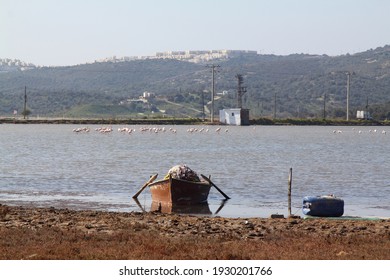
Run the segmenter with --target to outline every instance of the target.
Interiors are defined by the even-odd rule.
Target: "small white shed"
[[[233,108],[229,109],[226,109],[220,110],[220,122],[229,125],[236,125],[240,126],[241,125],[249,125],[249,109]]]

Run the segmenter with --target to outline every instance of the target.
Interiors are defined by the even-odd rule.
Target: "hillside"
[[[106,62],[64,67],[44,67],[0,72],[0,116],[10,116],[14,110],[23,111],[24,95],[24,87],[27,86],[28,108],[33,116],[105,117],[146,117],[161,115],[180,117],[185,116],[201,117],[204,105],[210,100],[211,70],[207,65],[167,59],[150,59],[120,62]],[[390,45],[351,55],[336,56],[296,54],[287,56],[261,55],[209,62],[220,65],[216,74],[216,92],[226,91],[230,94],[220,96],[215,103],[215,110],[228,107],[236,107],[237,74],[242,74],[247,91],[243,99],[244,107],[251,109],[251,118],[272,117],[275,112],[277,118],[323,118],[325,104],[326,118],[345,118],[347,71],[351,72],[350,97],[350,116],[354,117],[357,110],[365,110],[366,106],[375,118],[382,119],[390,117]],[[145,92],[151,93],[147,100],[138,99]],[[204,112],[208,113],[209,105]]]

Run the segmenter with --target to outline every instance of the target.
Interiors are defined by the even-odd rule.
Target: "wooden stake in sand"
[[[292,180],[292,169],[291,167],[289,171],[288,186],[288,212],[289,216],[292,216],[291,209],[291,196]]]

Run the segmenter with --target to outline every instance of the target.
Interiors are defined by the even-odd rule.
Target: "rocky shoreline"
[[[337,235],[341,236],[356,235],[390,235],[390,219],[370,220],[359,219],[355,220],[309,219],[293,218],[289,219],[283,218],[231,218],[167,214],[163,214],[156,212],[145,213],[139,212],[114,212],[44,208],[36,208],[1,206],[0,216],[0,226],[6,228],[25,227],[31,229],[54,226],[64,229],[71,228],[89,233],[99,232],[110,233],[118,230],[131,228],[135,231],[145,229],[157,231],[164,235],[179,235],[194,234],[220,236],[229,236],[235,239],[260,238],[269,234],[286,232],[308,232],[320,236],[328,236]]]
[[[305,246],[305,242],[315,247],[315,242],[328,242],[330,247],[333,243],[356,249],[366,241],[375,247],[369,259],[390,259],[390,219],[370,220],[345,219],[341,220],[321,219],[281,218],[274,219],[268,218],[233,218],[181,215],[171,214],[132,212],[128,213],[118,212],[92,211],[87,210],[79,211],[66,209],[44,208],[32,208],[0,205],[0,249],[7,245],[7,236],[15,232],[23,232],[22,237],[26,234],[32,235],[34,240],[36,232],[46,231],[53,232],[54,236],[71,232],[82,238],[86,236],[104,237],[114,244],[119,232],[133,237],[138,234],[156,240],[170,240],[170,242],[204,242],[235,242],[239,244],[243,242],[255,242],[259,244],[278,245],[276,240],[280,241],[279,245],[293,241],[296,246]],[[6,255],[0,255],[0,259],[18,258],[20,256],[14,252],[12,246],[8,246]],[[366,258],[370,249],[365,248],[364,256],[347,254],[344,258]],[[61,258],[68,259],[70,256],[44,256],[40,258]],[[154,258],[153,255],[140,257],[145,259]],[[380,253],[374,251],[385,246]],[[351,249],[336,251],[335,259],[338,253]],[[181,258],[193,258],[189,254],[187,257],[177,256]],[[92,260],[103,256],[91,256]],[[56,241],[51,245],[56,246]],[[300,259],[300,253],[296,257]],[[276,255],[276,259],[281,257]]]

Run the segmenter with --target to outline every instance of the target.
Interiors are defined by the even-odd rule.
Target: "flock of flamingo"
[[[166,132],[177,133],[177,129],[173,128],[166,129],[165,127],[140,127],[138,130],[143,133],[145,132],[158,133],[164,133]],[[195,127],[186,129],[187,133],[208,133],[211,129],[202,127],[201,128]],[[126,127],[119,127],[117,131],[124,134],[130,134],[135,133],[138,129]],[[108,126],[109,127],[103,127],[95,128],[94,130],[100,133],[106,134],[114,131],[112,127]],[[366,133],[370,133],[374,134],[380,132],[376,129],[369,129],[368,131],[358,130],[352,127],[352,132],[355,132],[359,134]],[[86,133],[90,132],[90,127],[80,127],[73,129],[73,132],[78,133]],[[215,132],[219,133],[223,130],[225,133],[229,132],[229,128],[222,129],[221,127],[216,127]],[[333,134],[338,134],[343,133],[343,130],[333,130]],[[379,133],[386,135],[387,133],[384,129]]]
[[[138,130],[143,133],[145,132],[158,133],[163,133],[168,132],[173,133],[177,133],[177,129],[171,128],[167,129],[164,127],[140,127]],[[187,131],[189,133],[208,133],[211,129],[202,127],[203,128],[188,128]],[[117,131],[124,134],[131,134],[137,131],[136,129],[132,128],[125,127],[121,127],[117,129]],[[110,126],[108,127],[103,127],[95,128],[94,130],[100,133],[106,134],[114,131],[112,127]],[[89,127],[81,127],[73,129],[73,132],[78,133],[88,133],[91,131]],[[215,132],[219,133],[219,132],[223,131],[221,127],[215,128]],[[228,128],[227,127],[224,131],[225,133],[230,132]]]
[[[369,128],[368,133],[377,133],[380,132],[376,129],[370,129]],[[333,130],[333,134],[334,132],[335,134],[337,133],[339,134],[344,132],[341,130]],[[363,133],[367,131],[359,130],[357,132],[358,134],[362,134]],[[386,135],[387,132],[384,130],[382,130],[381,133],[382,134]],[[355,132],[356,132],[355,128],[352,128],[352,131]]]

